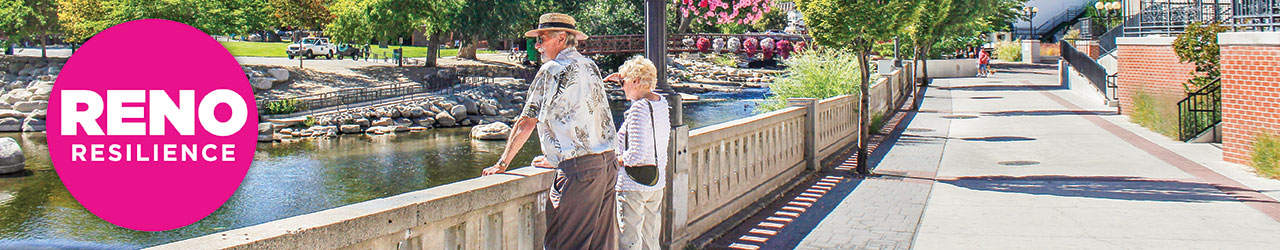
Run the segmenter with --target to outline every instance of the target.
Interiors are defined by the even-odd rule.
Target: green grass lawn
[[[280,42],[251,42],[229,41],[219,41],[233,56],[264,57],[287,57],[285,51],[290,43]],[[413,58],[417,58],[426,57],[427,47],[411,46],[404,46],[406,57]],[[394,48],[400,48],[400,46],[390,46],[387,48],[379,48],[376,46],[371,46],[371,53],[380,57],[384,54],[390,56]],[[441,57],[457,56],[458,50],[456,49],[440,49]],[[485,54],[497,53],[496,51],[490,50],[481,50],[476,53]]]

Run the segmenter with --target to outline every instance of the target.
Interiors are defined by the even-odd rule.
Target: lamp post
[[[1038,11],[1038,7],[1027,6],[1023,9],[1028,17],[1028,37],[1033,37],[1035,33],[1034,17]]]

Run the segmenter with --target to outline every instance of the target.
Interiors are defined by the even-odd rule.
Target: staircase
[[[1203,134],[1207,133],[1221,122],[1221,106],[1220,79],[1214,79],[1212,82],[1197,90],[1187,94],[1187,97],[1178,102],[1179,122],[1179,140],[1184,141],[1188,141],[1199,138]]]

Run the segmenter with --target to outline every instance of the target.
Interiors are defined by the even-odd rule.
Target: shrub
[[[263,113],[267,115],[280,114],[287,114],[296,112],[304,110],[303,109],[301,100],[287,99],[282,100],[277,100],[268,102]]]
[[[1130,116],[1131,121],[1158,133],[1171,138],[1178,138],[1178,114],[1175,109],[1176,105],[1176,101],[1172,100],[1163,100],[1138,90],[1134,98],[1134,109]]]
[[[727,67],[737,67],[737,62],[735,57],[731,55],[714,55],[709,58],[715,65]]]
[[[1021,61],[1021,41],[1015,41],[1011,42],[1007,41],[1003,41],[995,44],[995,51],[994,55],[996,59],[1011,62]]]
[[[1280,137],[1270,134],[1261,134],[1256,137],[1252,147],[1253,151],[1251,155],[1252,166],[1260,176],[1275,179],[1280,179]]]
[[[781,109],[788,106],[787,99],[800,97],[817,98],[825,98],[848,94],[856,94],[860,85],[859,68],[856,56],[851,53],[828,49],[810,49],[785,61],[787,68],[785,73],[774,81],[770,86],[772,93],[762,105],[758,106],[758,111],[765,112]]]

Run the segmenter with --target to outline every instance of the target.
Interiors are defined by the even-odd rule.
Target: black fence
[[[1179,116],[1179,139],[1183,141],[1190,140],[1210,129],[1221,121],[1221,103],[1220,80],[1215,78],[1211,83],[1193,92],[1188,93],[1186,98],[1178,102]]]
[[[1128,13],[1132,16],[1123,23],[1125,36],[1133,37],[1153,35],[1175,36],[1182,33],[1187,25],[1196,22],[1208,23],[1213,22],[1219,23],[1230,28],[1234,31],[1246,32],[1251,31],[1280,31],[1280,0],[1141,0],[1138,5],[1137,13]]]
[[[1087,54],[1079,51],[1067,42],[1059,42],[1061,57],[1073,68],[1080,73],[1096,87],[1099,91],[1106,92],[1107,88],[1107,74],[1105,68],[1099,64]]]
[[[1280,0],[1233,0],[1231,5],[1231,24],[1236,31],[1280,31]]]

